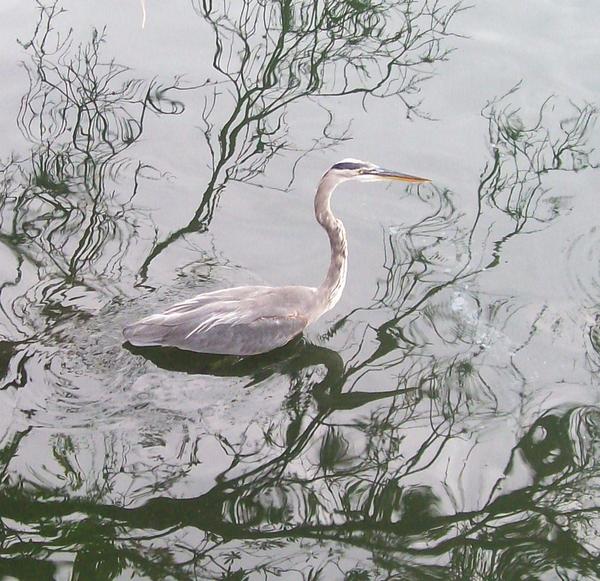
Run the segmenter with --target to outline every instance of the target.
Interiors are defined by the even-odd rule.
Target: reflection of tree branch
[[[290,476],[283,482],[253,482],[253,489],[239,488],[234,480],[217,484],[208,493],[189,499],[156,498],[137,508],[129,509],[81,500],[38,502],[20,490],[12,490],[10,502],[0,499],[0,512],[6,517],[34,523],[51,514],[57,520],[79,513],[81,521],[71,524],[71,535],[76,536],[79,529],[90,531],[91,522],[101,523],[95,530],[96,543],[111,537],[115,529],[157,531],[156,535],[147,534],[154,544],[167,532],[190,529],[205,531],[206,540],[187,547],[195,556],[194,563],[204,571],[236,540],[245,541],[261,552],[261,541],[268,556],[270,547],[280,539],[342,542],[399,559],[395,566],[401,568],[403,561],[468,551],[474,552],[484,559],[459,560],[449,570],[471,563],[474,569],[487,562],[485,553],[494,550],[499,558],[492,560],[493,568],[488,574],[501,571],[511,563],[516,567],[526,553],[514,549],[528,547],[539,556],[533,569],[541,573],[562,562],[582,574],[600,573],[597,561],[587,547],[577,540],[577,524],[597,517],[598,507],[573,508],[569,501],[571,488],[586,486],[596,475],[597,456],[593,450],[593,432],[599,412],[597,408],[575,408],[560,418],[543,418],[534,424],[518,445],[525,452],[525,459],[535,461],[539,453],[552,459],[551,439],[565,446],[554,430],[567,427],[567,445],[576,445],[579,440],[587,443],[582,456],[566,453],[571,462],[554,463],[550,472],[541,455],[539,466],[546,474],[535,483],[497,496],[480,509],[441,515],[436,513],[433,493],[425,487],[402,487],[399,480],[389,479],[378,484],[366,480],[361,483],[354,474],[350,485],[339,489],[340,497],[336,499],[337,514],[336,523],[321,519],[313,504],[323,501],[307,488],[303,479]],[[333,473],[329,477],[329,490],[336,495],[336,482],[345,479]],[[150,565],[136,553],[125,558],[141,567]],[[304,495],[306,504],[293,509],[286,504],[299,496]],[[153,569],[157,572],[168,557],[166,552]],[[548,434],[544,439],[535,434],[543,425]],[[106,549],[115,552],[116,548],[106,543]]]
[[[219,196],[229,181],[250,182],[263,173],[270,160],[283,149],[289,149],[285,116],[292,105],[309,97],[340,97],[357,93],[381,97],[395,96],[403,100],[409,112],[420,114],[418,99],[421,84],[428,76],[421,69],[431,70],[435,63],[445,60],[449,51],[441,46],[448,36],[450,23],[459,9],[459,3],[448,7],[439,2],[382,2],[376,5],[339,2],[321,4],[310,0],[300,3],[279,2],[272,4],[246,0],[239,8],[228,7],[223,13],[210,2],[193,2],[197,12],[212,28],[215,40],[213,67],[226,82],[205,99],[203,116],[205,138],[211,159],[211,174],[198,206],[189,222],[154,245],[139,270],[141,281],[146,280],[151,262],[172,244],[188,234],[204,231],[210,222]],[[326,148],[344,138],[344,134],[331,136],[332,118],[331,113],[319,141],[313,147]],[[211,119],[224,109],[223,102],[232,99],[231,111],[220,124]]]
[[[592,149],[587,145],[596,117],[596,110],[590,106],[580,107],[572,105],[573,110],[556,123],[548,115],[548,99],[544,102],[531,129],[510,132],[506,126],[524,124],[516,120],[516,109],[505,103],[508,98],[515,95],[516,89],[494,101],[483,111],[490,124],[490,138],[493,160],[482,172],[477,216],[470,230],[465,230],[459,223],[459,217],[445,190],[429,189],[431,211],[421,220],[406,228],[399,228],[386,240],[386,277],[370,310],[390,309],[394,315],[368,334],[375,339],[368,356],[359,352],[352,358],[361,362],[352,364],[354,373],[383,364],[396,367],[407,365],[406,372],[412,373],[415,357],[426,338],[431,341],[436,335],[446,349],[450,344],[458,346],[462,343],[471,354],[457,357],[454,353],[446,359],[447,369],[452,369],[458,361],[466,362],[482,355],[481,346],[474,340],[473,332],[482,332],[476,312],[470,324],[464,325],[465,315],[460,302],[455,312],[434,306],[434,297],[447,290],[473,280],[485,270],[498,266],[500,249],[509,238],[529,232],[525,227],[532,222],[544,224],[559,216],[559,208],[553,205],[550,217],[544,217],[541,201],[549,198],[550,189],[544,184],[547,177],[553,170],[576,171],[598,165],[591,159]],[[422,359],[424,377],[428,377],[432,362],[428,357]],[[495,259],[485,267],[479,266],[490,249]],[[435,366],[438,376],[441,371],[439,357],[440,348],[432,351],[436,356]],[[502,327],[502,323],[490,321],[488,334]],[[448,261],[456,273],[450,276],[446,273]],[[452,332],[440,331],[453,323]],[[393,360],[388,357],[391,353],[400,354]],[[474,372],[470,372],[473,379],[478,376],[472,364]],[[479,375],[479,380],[485,385],[485,379]],[[508,225],[503,216],[511,218]],[[478,247],[479,239],[486,243]]]
[[[594,167],[586,141],[595,116],[576,107],[554,136],[545,103],[531,129],[515,133],[514,107],[498,106],[488,112],[493,156],[480,177],[479,212],[472,226],[466,228],[447,191],[433,188],[416,190],[428,212],[408,228],[395,228],[385,239],[384,278],[369,309],[368,326],[357,310],[335,324],[329,336],[348,334],[346,361],[334,350],[300,341],[278,353],[251,360],[212,358],[196,360],[170,351],[136,350],[166,370],[250,378],[246,387],[277,377],[290,384],[280,415],[243,426],[238,442],[230,433],[218,433],[223,465],[202,467],[215,482],[202,481],[204,493],[181,499],[175,486],[192,473],[199,461],[183,455],[186,446],[201,448],[204,436],[182,435],[172,457],[154,456],[144,464],[141,442],[125,442],[126,452],[115,452],[116,442],[104,443],[114,456],[89,452],[102,466],[86,475],[75,435],[55,436],[51,447],[62,476],[55,488],[34,475],[23,478],[8,468],[17,456],[20,438],[11,438],[3,448],[3,489],[0,499],[5,534],[0,546],[3,555],[27,555],[33,558],[68,550],[77,553],[74,569],[86,579],[98,572],[116,578],[127,566],[149,577],[210,578],[259,573],[286,574],[291,568],[278,549],[293,542],[338,543],[370,553],[373,575],[396,575],[426,561],[448,562],[435,570],[436,576],[471,578],[487,562],[486,576],[501,575],[523,559],[513,549],[535,556],[534,571],[565,563],[582,575],[600,572],[585,538],[597,522],[597,409],[590,407],[545,414],[523,422],[525,432],[479,508],[453,511],[441,500],[441,489],[461,488],[445,474],[456,444],[478,435],[468,423],[472,416],[487,422],[489,409],[473,410],[469,403],[478,396],[498,412],[498,383],[489,378],[488,346],[499,340],[508,320],[520,312],[510,301],[471,296],[464,283],[476,284],[490,253],[501,252],[503,241],[550,223],[542,201],[549,199],[548,173]],[[92,260],[114,252],[103,272],[114,274],[129,239],[122,202],[111,199],[104,181],[129,168],[138,182],[143,164],[123,164],[114,155],[130,145],[103,141],[115,124],[103,113],[105,121],[85,125],[79,137],[58,132],[51,148],[34,138],[35,173],[21,161],[1,176],[25,227],[8,222],[11,199],[2,210],[2,241],[19,253],[18,272],[26,261],[44,274],[47,268],[65,286],[82,277]],[[216,100],[208,100],[205,115],[207,144],[213,153],[212,179],[188,232],[209,223],[217,192],[231,179],[253,180],[284,140],[282,107],[268,123],[255,112],[267,110],[254,90],[256,76],[245,74],[255,66],[262,72],[261,88],[281,87],[277,61],[265,68],[249,42],[240,70],[223,39],[238,32],[231,23],[261,30],[255,16],[262,3],[244,5],[245,12],[235,21],[216,15],[207,1],[202,6],[218,30],[219,63],[236,92],[234,108],[243,103],[223,125],[214,120]],[[19,386],[16,368],[20,343],[0,343],[0,372]],[[282,44],[300,40],[291,5],[274,34]],[[532,325],[529,336],[513,345],[499,365],[511,361],[524,378],[512,356],[530,349],[538,328]],[[104,238],[97,233],[103,203],[114,220]],[[79,218],[76,241],[70,247],[60,236],[75,220]],[[35,196],[54,216],[45,222],[31,202]],[[256,149],[259,121],[264,123],[260,139],[269,143],[267,154]],[[58,318],[46,299],[44,317],[50,328]],[[39,229],[44,246],[36,247],[26,227]],[[183,230],[157,244],[152,252],[162,252]],[[587,505],[573,508],[572,499],[588,493]],[[119,251],[109,250],[103,240],[118,237]],[[344,559],[333,552],[330,560],[342,571]],[[83,220],[79,196],[91,205]],[[18,277],[1,288],[2,292],[21,283]],[[596,348],[596,329],[590,329],[592,348]],[[62,166],[57,151],[69,153]],[[347,72],[343,87],[354,79]],[[469,454],[479,442],[468,442]],[[499,259],[487,267],[501,268]]]
[[[600,166],[592,159],[593,149],[588,143],[597,117],[597,109],[589,104],[581,106],[571,103],[572,112],[558,122],[558,127],[551,127],[557,124],[552,120],[550,106],[556,101],[552,96],[543,102],[535,120],[529,126],[522,118],[519,110],[506,101],[520,89],[518,84],[505,95],[488,103],[482,113],[489,123],[489,139],[494,161],[485,168],[481,179],[480,200],[488,203],[502,212],[514,222],[514,232],[503,238],[502,243],[515,233],[522,231],[528,222],[545,223],[557,218],[559,207],[550,206],[550,213],[544,212],[540,205],[544,197],[548,202],[548,189],[542,184],[546,175],[558,171],[577,171]]]
[[[171,98],[172,92],[185,89],[177,79],[169,86],[125,77],[129,69],[112,61],[105,62],[101,54],[104,32],[93,32],[89,41],[76,45],[70,30],[66,35],[54,27],[62,12],[57,2],[47,6],[39,3],[39,16],[32,40],[21,43],[31,57],[24,66],[29,78],[29,87],[22,99],[17,124],[23,135],[31,143],[31,150],[23,160],[13,156],[0,171],[0,242],[10,248],[23,267],[35,268],[45,296],[31,300],[35,307],[46,305],[48,315],[52,309],[51,304],[77,285],[89,289],[87,278],[110,279],[121,269],[123,258],[127,253],[134,222],[143,215],[131,205],[141,179],[150,177],[158,171],[147,164],[127,158],[124,153],[140,138],[148,111],[158,115],[180,113],[183,106]],[[131,178],[134,188],[128,198],[110,191],[110,183],[120,180],[127,173]],[[2,303],[3,313],[11,320],[8,308]],[[22,322],[16,326],[22,330],[29,325]]]

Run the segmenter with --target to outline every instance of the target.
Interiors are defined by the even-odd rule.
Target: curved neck
[[[333,215],[330,205],[331,196],[338,183],[337,179],[329,174],[325,174],[320,182],[314,199],[315,215],[317,220],[327,233],[329,238],[331,249],[331,259],[326,278],[318,289],[319,298],[324,312],[332,308],[339,300],[346,282],[347,264],[347,243],[345,230],[342,222]]]

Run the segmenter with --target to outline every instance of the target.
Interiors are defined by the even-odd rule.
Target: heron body
[[[340,183],[354,179],[369,181],[396,180],[421,183],[429,180],[383,169],[369,162],[347,159],[332,166],[321,178],[314,201],[316,219],[328,234],[331,250],[331,260],[325,281],[318,287],[294,286],[271,287],[267,286],[244,286],[204,293],[174,305],[161,313],[151,315],[125,328],[123,333],[126,340],[136,346],[169,346],[202,353],[237,355],[243,356],[264,353],[284,345],[303,331],[305,327],[330,309],[339,301],[345,284],[347,268],[347,240],[343,223],[333,215],[330,205],[331,194]]]

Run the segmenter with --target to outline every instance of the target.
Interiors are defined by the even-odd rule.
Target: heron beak
[[[366,171],[364,175],[371,175],[379,179],[384,180],[393,180],[414,183],[427,183],[431,181],[430,179],[402,173],[378,167],[374,169]]]

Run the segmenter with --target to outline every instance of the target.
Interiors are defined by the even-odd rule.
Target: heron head
[[[414,183],[425,183],[430,181],[429,179],[402,173],[395,171],[386,169],[369,162],[349,158],[341,161],[332,166],[329,171],[335,174],[340,181],[352,180],[353,179],[364,182],[381,181],[400,181]]]

